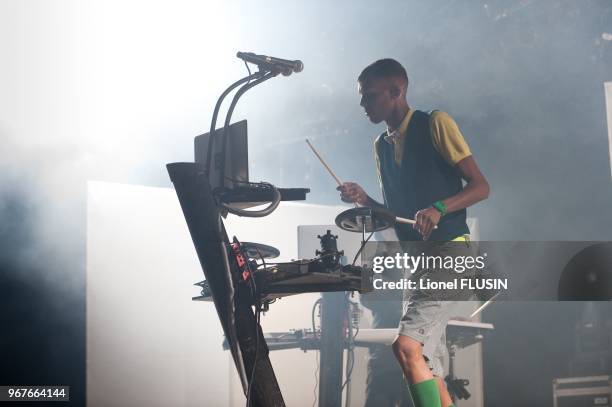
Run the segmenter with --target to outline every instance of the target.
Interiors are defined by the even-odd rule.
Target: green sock
[[[431,379],[419,383],[410,385],[409,389],[412,397],[413,401],[415,407],[441,407],[441,402],[438,387],[435,379]]]

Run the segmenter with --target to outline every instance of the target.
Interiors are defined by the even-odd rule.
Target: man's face
[[[393,111],[395,99],[392,99],[390,81],[383,79],[369,79],[363,82],[358,82],[358,90],[361,97],[360,104],[364,109],[366,114],[372,123],[379,123],[389,117]]]

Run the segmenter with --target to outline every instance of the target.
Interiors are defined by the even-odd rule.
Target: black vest
[[[449,164],[445,160],[435,148],[432,142],[430,124],[430,115],[418,110],[413,112],[404,141],[404,148],[401,166],[397,166],[394,159],[394,146],[383,139],[386,132],[378,137],[374,143],[380,166],[380,174],[385,205],[398,216],[414,219],[415,213],[419,210],[430,207],[433,202],[445,199],[460,192],[463,188],[462,179],[457,169]],[[438,241],[448,241],[469,232],[466,222],[466,209],[450,213],[441,218],[438,228],[431,233],[429,240]],[[411,225],[401,224],[396,224],[395,229],[400,241],[421,241],[422,237]]]

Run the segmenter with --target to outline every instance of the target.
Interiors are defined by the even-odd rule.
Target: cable
[[[373,236],[374,232],[371,232],[367,239],[361,244],[361,246],[357,252],[355,256],[351,265],[354,266],[356,262],[359,255],[365,246],[365,245],[370,239]]]
[[[347,386],[347,400],[349,396],[348,391],[350,385],[351,377],[354,366],[354,348],[352,344],[354,337],[352,333],[352,326],[353,325],[349,324],[349,338],[351,338],[349,341],[349,346],[348,350],[347,359],[346,378],[341,388],[341,392]]]
[[[226,116],[222,133],[223,135],[223,142],[220,166],[220,184],[223,184],[225,173],[225,162],[227,149],[228,131],[231,121],[231,117],[239,99],[244,93],[255,86],[260,84],[267,80],[272,78],[278,75],[278,72],[273,72],[262,74],[261,71],[254,75],[259,75],[257,79],[242,86],[236,92],[228,109]]]
[[[249,74],[249,77],[253,75],[252,74],[249,66],[245,60],[244,62],[245,66]],[[247,84],[250,83],[250,78],[247,82]]]
[[[257,250],[257,255],[258,253],[260,260],[261,258],[261,263],[262,263],[264,267],[264,271],[267,267],[266,264],[266,260],[263,256],[259,250],[260,249],[256,246],[255,245],[255,250]]]
[[[212,160],[212,151],[214,147],[216,124],[221,105],[226,96],[233,90],[244,83],[248,86],[250,84],[252,79],[261,78],[266,74],[262,71],[252,74],[247,64],[247,70],[250,75],[235,82],[226,89],[221,95],[217,101],[214,109],[210,127],[207,154],[205,166],[205,170],[206,174],[210,174],[210,168]],[[225,127],[223,130],[225,136]]]
[[[317,305],[321,303],[322,302],[322,298],[320,298],[315,301],[315,302],[312,309],[312,316],[311,314],[312,321],[312,325],[313,335],[316,339],[317,336],[315,322],[315,314]]]
[[[264,271],[267,267],[264,256],[261,253],[258,247],[256,245],[255,248],[262,262],[264,269]],[[254,276],[254,271],[251,276],[255,289],[256,300],[259,301],[259,294],[260,294],[257,290],[256,282]]]
[[[315,407],[318,397],[317,388],[318,390],[320,364],[319,363],[320,355],[319,350],[320,349],[316,348],[316,358],[315,381],[315,386],[313,391],[314,395],[314,400],[312,406]],[[314,304],[312,310],[312,324],[313,334],[316,339],[315,313],[317,305],[318,305],[322,302],[322,298],[319,298]]]
[[[251,265],[248,260],[249,260],[247,253],[243,251],[242,246],[240,242],[235,236],[234,238],[234,242],[238,244],[240,254],[247,260],[246,263],[246,267],[249,273],[251,280],[252,285],[250,285],[251,291],[252,294],[255,301],[259,300],[259,296],[258,294],[256,282],[254,276],[254,271],[251,270]],[[261,258],[261,253],[257,250],[260,255]],[[264,264],[265,266],[265,261]]]
[[[345,407],[350,407],[350,388],[352,373],[355,365],[354,342],[359,331],[359,326],[357,322],[355,326],[353,326],[352,310],[351,307],[358,307],[357,303],[348,300],[348,293],[346,294],[347,302],[347,314],[349,334],[349,338],[347,358],[346,378],[341,388],[341,392],[346,387]],[[355,332],[353,334],[353,328],[355,328]]]
[[[234,89],[238,86],[244,83],[250,83],[251,79],[258,77],[262,77],[263,73],[258,72],[248,76],[237,81],[231,85],[223,92],[219,98],[216,103],[211,121],[210,130],[209,135],[208,148],[205,166],[205,170],[206,174],[210,174],[210,167],[212,160],[212,151],[214,147],[216,122],[222,102],[227,95]]]
[[[354,350],[349,348],[349,352],[347,356],[347,363],[346,376],[347,376],[341,388],[341,392],[346,386],[348,388],[347,384],[350,383],[351,376],[354,365]],[[347,393],[347,397],[348,399],[348,395]]]
[[[274,195],[273,199],[268,207],[261,210],[253,211],[248,211],[243,209],[233,208],[228,204],[221,202],[221,206],[223,206],[228,212],[238,216],[251,217],[263,217],[268,215],[272,213],[278,206],[281,200],[281,195],[277,188],[273,185],[266,182],[262,182],[258,185],[264,185],[271,189]],[[254,184],[253,182],[248,184]]]
[[[254,185],[268,184],[269,183],[263,182],[253,182],[241,180],[227,176],[224,176],[224,179],[229,180],[235,183],[241,184]]]
[[[318,387],[319,373],[320,366],[319,363],[320,354],[318,349],[316,349],[316,359],[315,380],[315,386],[313,391],[314,395],[314,400],[312,406],[315,407],[318,399],[318,395],[317,391]]]
[[[341,388],[341,392],[346,386],[347,388],[347,398],[348,400],[349,394],[348,387],[351,380],[351,377],[354,365],[354,349],[350,348],[348,351],[347,357],[347,361],[346,378]]]

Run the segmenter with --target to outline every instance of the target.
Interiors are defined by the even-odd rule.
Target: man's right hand
[[[345,182],[336,188],[338,190],[341,192],[341,200],[348,203],[356,203],[363,206],[367,206],[370,199],[366,192],[365,192],[361,186],[356,183],[350,182]]]

